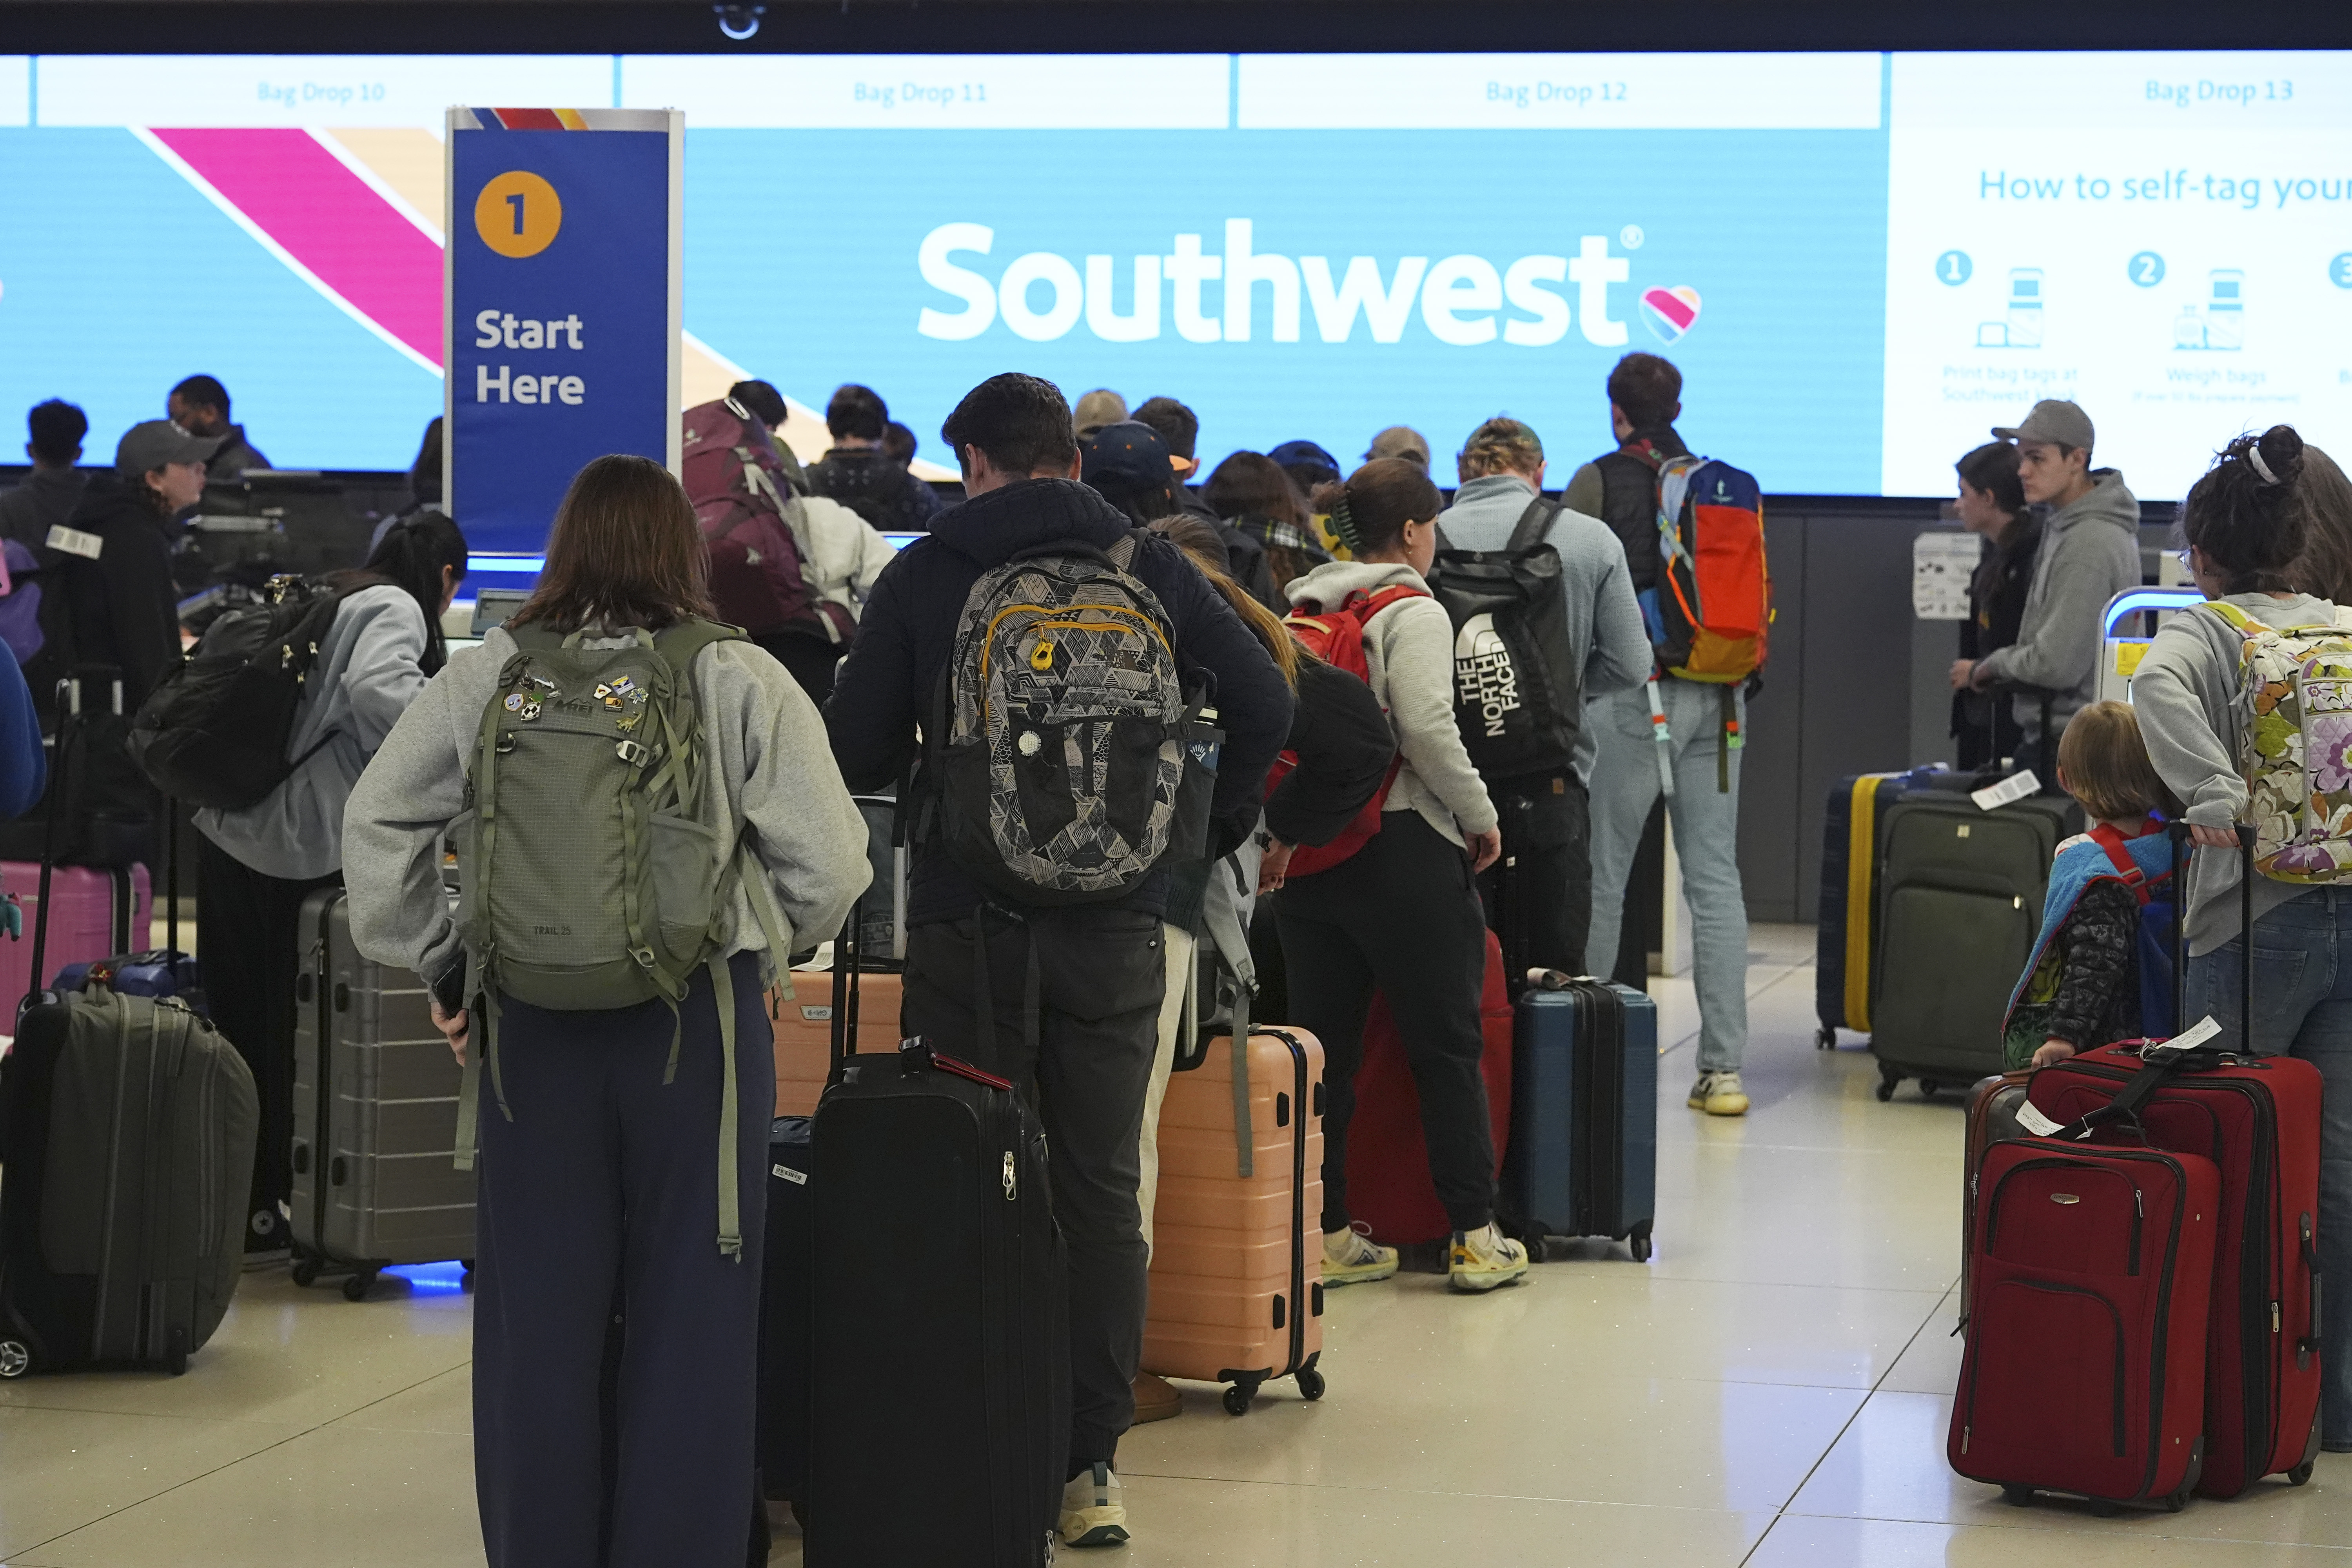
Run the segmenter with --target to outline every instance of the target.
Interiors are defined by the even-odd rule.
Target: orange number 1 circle
[[[510,171],[498,175],[486,184],[474,205],[474,223],[479,237],[493,252],[510,258],[526,258],[539,254],[553,242],[562,226],[562,204],[553,187],[541,176],[526,171]]]

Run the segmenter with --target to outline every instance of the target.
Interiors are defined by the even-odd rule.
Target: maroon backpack
[[[709,588],[718,617],[757,637],[793,631],[842,643],[852,626],[847,613],[823,601],[809,584],[796,524],[800,507],[765,426],[740,404],[730,399],[699,405],[683,414],[683,481],[709,552]]]

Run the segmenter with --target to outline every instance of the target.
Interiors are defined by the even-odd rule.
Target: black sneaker
[[[290,1226],[286,1217],[274,1207],[255,1209],[249,1217],[244,1256],[244,1267],[248,1269],[266,1267],[288,1261],[291,1253]]]

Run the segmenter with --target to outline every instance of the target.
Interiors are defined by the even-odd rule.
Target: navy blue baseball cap
[[[1265,455],[1286,469],[1305,467],[1313,467],[1328,471],[1328,478],[1336,479],[1343,476],[1340,465],[1327,450],[1310,440],[1299,439],[1286,442],[1275,447]]]
[[[1174,489],[1176,480],[1166,443],[1151,426],[1129,420],[1107,425],[1080,440],[1083,482],[1108,497],[1144,496]]]

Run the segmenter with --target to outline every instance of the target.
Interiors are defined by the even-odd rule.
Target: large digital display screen
[[[1684,434],[1782,493],[1940,495],[1954,458],[2046,395],[2075,396],[2099,426],[2098,455],[2147,498],[2178,497],[2227,437],[2284,418],[2327,446],[2352,410],[2352,54],[2244,53],[935,57],[0,57],[0,417],[52,395],[89,409],[95,457],[192,372],[220,377],[250,438],[281,468],[405,468],[441,399],[444,110],[452,103],[681,109],[686,118],[684,384],[689,404],[758,374],[795,402],[794,446],[822,445],[818,410],[839,382],[873,384],[940,463],[939,423],[971,384],[1008,368],[1193,406],[1204,459],[1304,437],[1351,464],[1382,426],[1412,425],[1447,458],[1480,419],[1504,411],[1532,422],[1565,467],[1611,445],[1603,378],[1628,350],[1664,353],[1685,373]]]

